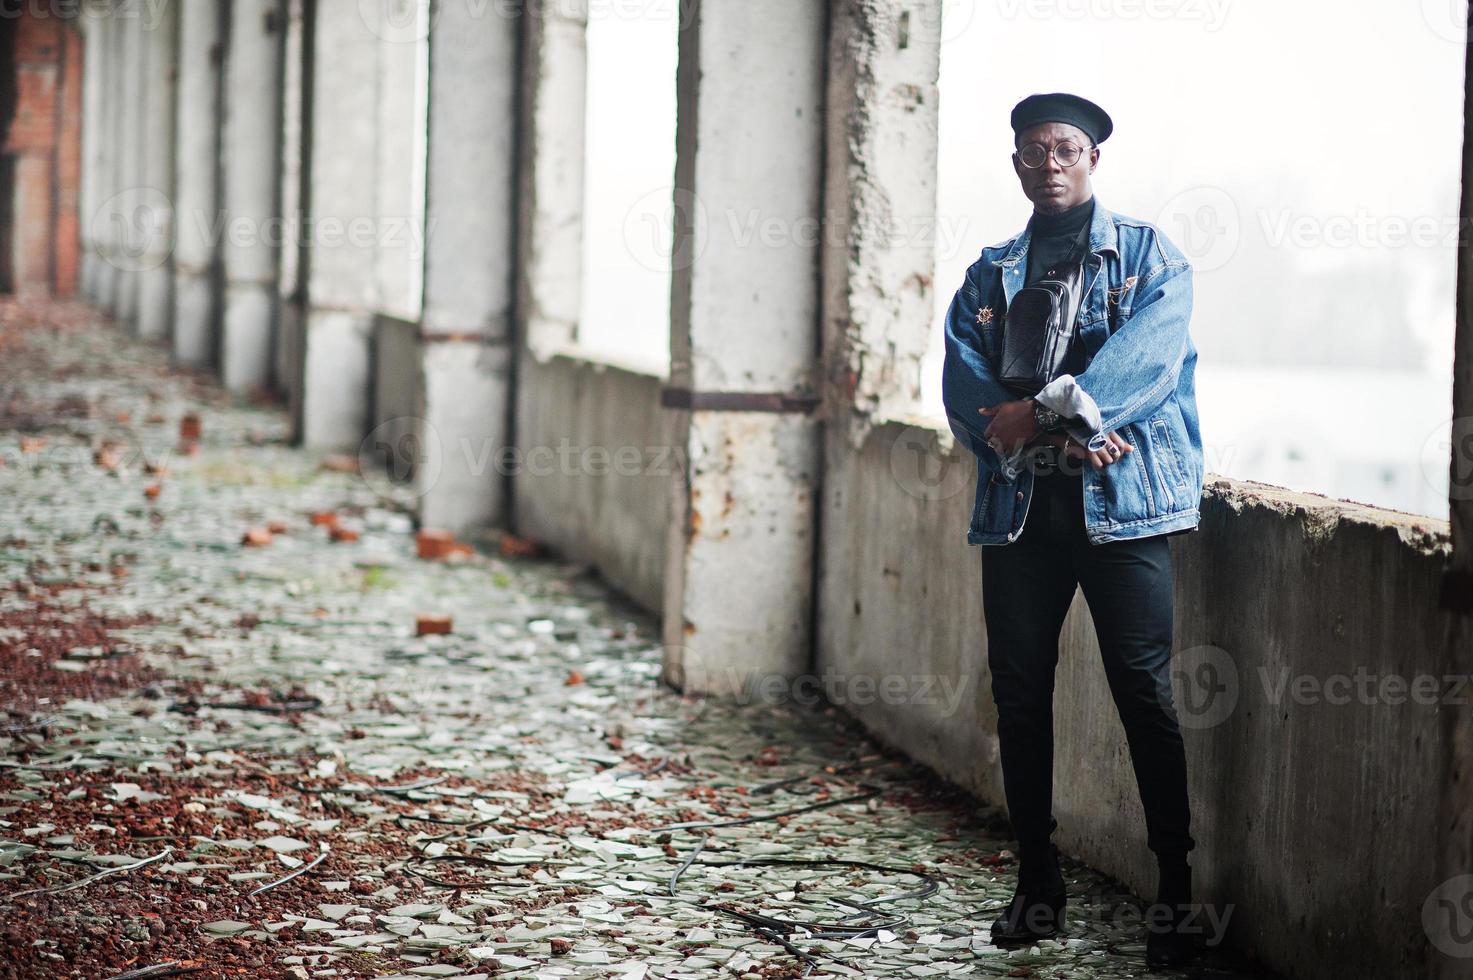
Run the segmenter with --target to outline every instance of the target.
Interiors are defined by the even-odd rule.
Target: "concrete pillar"
[[[582,297],[584,179],[588,0],[531,0],[524,9],[525,30],[520,179],[519,303],[526,346],[540,360],[574,345]]]
[[[198,369],[214,365],[221,300],[219,278],[220,219],[221,77],[225,0],[188,0],[180,9],[179,68],[176,135],[174,288],[175,298],[173,352],[176,363]]]
[[[511,389],[515,243],[517,49],[519,22],[511,18],[477,16],[467,4],[447,4],[440,8],[430,38],[428,185],[427,226],[423,312],[421,325],[423,445],[429,456],[416,472],[421,522],[456,529],[500,522],[505,508],[503,481],[484,463],[507,444]]]
[[[111,314],[118,294],[118,264],[115,253],[118,248],[119,226],[113,215],[121,165],[119,142],[122,138],[122,113],[118,108],[119,87],[122,83],[122,23],[110,7],[103,7],[92,26],[100,33],[102,89],[99,99],[99,120],[97,124],[97,200],[81,221],[90,228],[96,262],[93,277],[93,305]]]
[[[220,373],[227,388],[240,392],[271,383],[277,259],[283,231],[279,213],[279,186],[284,8],[282,0],[232,0],[224,80],[223,199],[227,221],[223,249],[225,284]]]
[[[83,82],[82,168],[79,192],[78,212],[81,241],[81,298],[90,303],[97,304],[100,262],[98,234],[100,229],[93,217],[103,198],[98,195],[103,186],[102,173],[108,154],[104,133],[103,97],[106,80],[106,39],[105,16],[93,6],[84,7],[81,23],[84,47]]]
[[[116,319],[136,335],[138,326],[139,275],[149,250],[151,203],[143,185],[144,135],[142,96],[145,67],[145,21],[149,8],[140,0],[123,0],[115,12],[121,37],[121,53],[118,113],[117,225],[120,239],[115,258],[118,273],[115,280],[112,312]]]
[[[411,322],[419,319],[423,301],[425,171],[427,147],[428,0],[376,0],[372,6],[379,8],[378,111],[376,214],[376,273],[379,284],[379,311]],[[440,17],[449,12],[452,21],[464,19],[471,25],[487,20],[507,20],[500,15],[487,17],[486,12],[472,4],[442,3]]]
[[[306,0],[287,0],[284,45],[283,96],[280,178],[280,211],[287,230],[279,258],[278,271],[273,379],[275,388],[286,397],[295,419],[300,409],[301,339],[306,287],[304,276],[304,242],[300,233],[303,222],[303,183],[306,172],[304,128],[310,91],[307,81]]]
[[[141,243],[139,262],[137,332],[144,339],[169,342],[172,328],[175,167],[175,89],[177,70],[178,13],[185,0],[158,0],[145,6],[143,28],[143,138],[140,206],[146,208],[147,233]]]
[[[122,214],[118,207],[118,195],[122,186],[122,149],[123,113],[121,108],[124,48],[124,21],[114,6],[99,14],[95,23],[101,34],[103,91],[100,98],[99,149],[101,163],[98,174],[97,205],[84,220],[91,229],[97,258],[93,301],[105,313],[116,315],[121,276]]]
[[[875,423],[912,414],[921,394],[921,370],[933,322],[938,106],[941,0],[833,0],[830,10],[824,248],[822,275],[825,427],[821,527],[846,528],[860,523],[870,456],[863,452]],[[864,639],[887,614],[867,601],[861,613],[854,599],[877,572],[856,536],[837,533],[823,536],[819,548],[817,666],[844,676],[881,676],[889,669],[869,656],[876,648]],[[933,429],[920,427],[904,431],[891,454],[892,475],[906,492],[928,500],[971,492],[973,480],[945,459]],[[910,705],[873,711],[924,711]],[[957,473],[943,484],[935,475]]]
[[[664,611],[666,678],[684,690],[723,694],[746,692],[769,678],[794,678],[810,666],[815,499],[820,454],[818,421],[810,414],[817,388],[819,228],[821,213],[826,12],[823,5],[771,0],[693,0],[682,19],[680,31],[671,376],[666,405],[684,406],[677,428],[687,467],[676,478]]]
[[[310,174],[308,180],[308,305],[302,337],[301,402],[297,435],[300,442],[314,448],[356,449],[367,428],[369,409],[371,328],[379,299],[376,278],[377,177],[372,163],[377,157],[379,24],[366,22],[382,13],[380,4],[346,0],[317,0],[311,32]]]
[[[833,0],[829,35],[823,281],[824,399],[830,433],[857,450],[875,418],[901,417],[914,409],[920,398],[922,362],[930,340],[934,290],[939,55],[942,0]]]

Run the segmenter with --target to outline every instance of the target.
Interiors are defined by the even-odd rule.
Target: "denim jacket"
[[[1083,470],[1085,531],[1092,544],[1196,529],[1205,473],[1195,394],[1196,351],[1188,332],[1192,301],[1192,269],[1183,255],[1154,225],[1108,211],[1096,199],[1084,272],[1085,294],[1077,322],[1086,368],[1077,376],[1061,374],[1034,397],[1063,416],[1067,435],[1093,451],[1105,447],[1107,432],[1119,432],[1135,449],[1098,471],[1086,461],[1070,460]],[[1018,398],[995,377],[1006,310],[1023,283],[1031,232],[1023,233],[982,251],[953,299],[946,318],[943,399],[952,433],[977,456],[978,476],[975,502],[967,536],[968,544],[1006,545],[1020,536],[1032,497],[1034,474],[1024,461],[1036,445],[1004,458],[986,443],[989,419],[978,410]]]

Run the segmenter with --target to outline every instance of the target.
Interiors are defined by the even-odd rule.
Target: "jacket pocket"
[[[970,524],[970,530],[974,532],[984,531],[983,524],[988,504],[995,484],[999,482],[996,474],[989,473],[986,482],[979,485],[975,497],[974,508]]]
[[[1157,466],[1160,479],[1173,488],[1173,498],[1179,493],[1184,494],[1190,489],[1181,460],[1176,451],[1170,433],[1167,417],[1159,416],[1151,419],[1150,428],[1152,440],[1152,454]]]

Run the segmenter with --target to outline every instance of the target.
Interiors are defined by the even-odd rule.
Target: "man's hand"
[[[1042,431],[1033,413],[1033,403],[1031,399],[1021,399],[979,409],[980,414],[992,418],[988,431],[988,444],[1002,455],[1010,456]]]
[[[979,409],[980,413],[993,419],[988,428],[988,443],[998,453],[1010,456],[1022,446],[1041,436],[1040,441],[1062,448],[1073,458],[1088,460],[1094,469],[1099,470],[1118,461],[1135,449],[1130,442],[1115,432],[1107,434],[1107,443],[1102,449],[1092,452],[1063,433],[1043,433],[1033,413],[1033,400],[1021,399]]]
[[[1123,459],[1126,453],[1134,452],[1134,446],[1116,432],[1107,434],[1107,445],[1099,451],[1091,452],[1063,433],[1046,433],[1039,441],[1063,448],[1068,456],[1077,459],[1087,459],[1096,471]],[[1112,454],[1111,448],[1118,450]]]

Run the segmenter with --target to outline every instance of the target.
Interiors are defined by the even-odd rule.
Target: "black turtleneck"
[[[1045,214],[1035,211],[1029,221],[1031,235],[1025,285],[1032,285],[1067,258],[1074,247],[1081,231],[1091,223],[1095,199],[1091,197],[1080,204],[1055,214]]]

